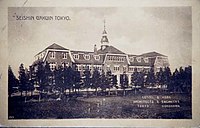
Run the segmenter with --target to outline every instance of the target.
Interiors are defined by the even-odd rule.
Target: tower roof
[[[104,46],[108,46],[109,42],[107,35],[105,24],[105,19],[104,21],[104,29],[102,35],[103,33],[101,40],[101,45]]]
[[[103,33],[101,34],[107,34],[106,30],[104,29]]]
[[[105,43],[103,42],[109,43],[107,36],[102,36],[101,43]]]

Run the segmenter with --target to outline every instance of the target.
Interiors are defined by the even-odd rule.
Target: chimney
[[[94,54],[97,54],[97,48],[95,43],[94,48]]]

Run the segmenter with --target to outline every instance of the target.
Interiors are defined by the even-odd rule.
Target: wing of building
[[[55,43],[54,43],[42,51],[35,55],[35,62],[33,63],[33,67],[37,67],[38,62],[44,62],[44,63],[48,62],[50,65],[51,70],[53,70],[59,66],[65,66],[63,65],[76,67],[76,69],[82,73],[86,68],[89,68],[92,72],[94,68],[96,68],[100,71],[105,70],[103,71],[111,70],[111,72],[117,76],[118,82],[119,80],[119,76],[125,72],[128,76],[130,82],[131,75],[136,67],[139,72],[142,71],[147,71],[152,67],[153,67],[155,72],[159,71],[161,69],[159,68],[164,68],[169,66],[168,57],[165,55],[159,54],[161,53],[153,52],[146,53],[139,55],[135,55],[127,54],[123,52],[117,48],[111,45],[110,44],[107,35],[107,33],[104,25],[104,29],[102,34],[101,43],[101,48],[97,49],[96,45],[94,45],[94,50],[92,51],[85,51],[71,50],[67,48],[65,48]]]

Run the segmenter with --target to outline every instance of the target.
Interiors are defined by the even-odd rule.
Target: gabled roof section
[[[55,43],[53,43],[53,44],[46,48],[47,49],[52,49],[65,50],[69,50]]]
[[[102,51],[100,48],[97,52],[97,53],[102,54],[110,53],[115,54],[125,54],[125,53],[112,46],[109,46],[104,49]]]
[[[167,57],[166,55],[161,54],[154,51],[154,52],[145,53],[140,56],[149,57],[164,56]]]

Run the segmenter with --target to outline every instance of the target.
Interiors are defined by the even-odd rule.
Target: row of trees
[[[29,91],[33,92],[35,84],[40,92],[49,92],[58,91],[62,93],[64,93],[68,88],[69,92],[69,93],[74,92],[78,93],[80,89],[87,89],[87,93],[89,88],[92,88],[96,90],[96,94],[97,94],[97,90],[99,87],[103,91],[104,91],[108,88],[109,89],[117,85],[117,80],[116,76],[111,73],[111,71],[107,71],[107,72],[102,71],[101,73],[96,69],[92,72],[88,69],[85,70],[82,75],[81,75],[79,71],[75,70],[75,68],[65,66],[63,67],[61,66],[57,68],[53,71],[50,70],[50,67],[48,63],[44,64],[45,63],[39,62],[37,68],[36,72],[31,66],[29,70],[25,68],[23,64],[20,65],[19,70],[19,75],[18,79],[15,77],[10,66],[9,66],[8,70],[9,78],[9,84],[8,82],[9,88],[9,97],[13,92],[14,91],[16,87],[21,93],[25,91],[27,95],[28,90]]]
[[[83,88],[88,90],[90,88],[96,89],[96,93],[99,87],[103,93],[106,89],[110,89],[114,87],[118,88],[117,83],[118,85],[117,76],[113,75],[111,71],[104,72],[104,71],[100,72],[95,68],[92,73],[87,67],[81,76],[80,71],[74,70],[77,68],[68,66],[61,67],[61,66],[57,68],[52,72],[48,63],[44,64],[45,63],[41,62],[37,64],[37,69],[35,72],[32,66],[27,70],[22,63],[19,68],[19,74],[18,78],[15,77],[10,66],[8,68],[8,83],[9,95],[10,97],[16,87],[21,93],[23,92],[33,92],[34,88],[34,85],[37,85],[40,92],[52,92],[56,90],[63,93],[68,89],[69,93],[74,92],[77,94],[79,93],[79,90]],[[147,73],[143,71],[138,72],[136,68],[131,76],[131,87],[137,87],[144,88],[148,86],[156,86],[154,85],[165,86],[169,91],[180,92],[191,92],[191,85],[192,79],[191,81],[192,70],[190,65],[184,69],[182,67],[178,70],[176,69],[172,74],[169,67],[167,67],[164,69],[160,68],[160,71],[155,74],[152,66]],[[120,75],[120,87],[125,90],[125,89],[130,87],[128,77],[125,72]]]
[[[133,75],[132,73],[131,84],[134,86],[139,86],[142,88],[144,88],[144,86],[148,86],[152,87],[159,86],[159,88],[167,88],[168,91],[175,92],[185,92],[189,93],[191,92],[192,84],[192,68],[193,67],[189,66],[184,69],[181,67],[178,69],[180,70],[176,69],[175,70],[172,74],[169,67],[163,68],[165,69],[160,68],[159,72],[155,73],[154,74],[154,69],[155,68],[151,67],[149,72],[147,73],[143,72],[145,71],[139,72],[138,72],[136,68],[134,70]]]

